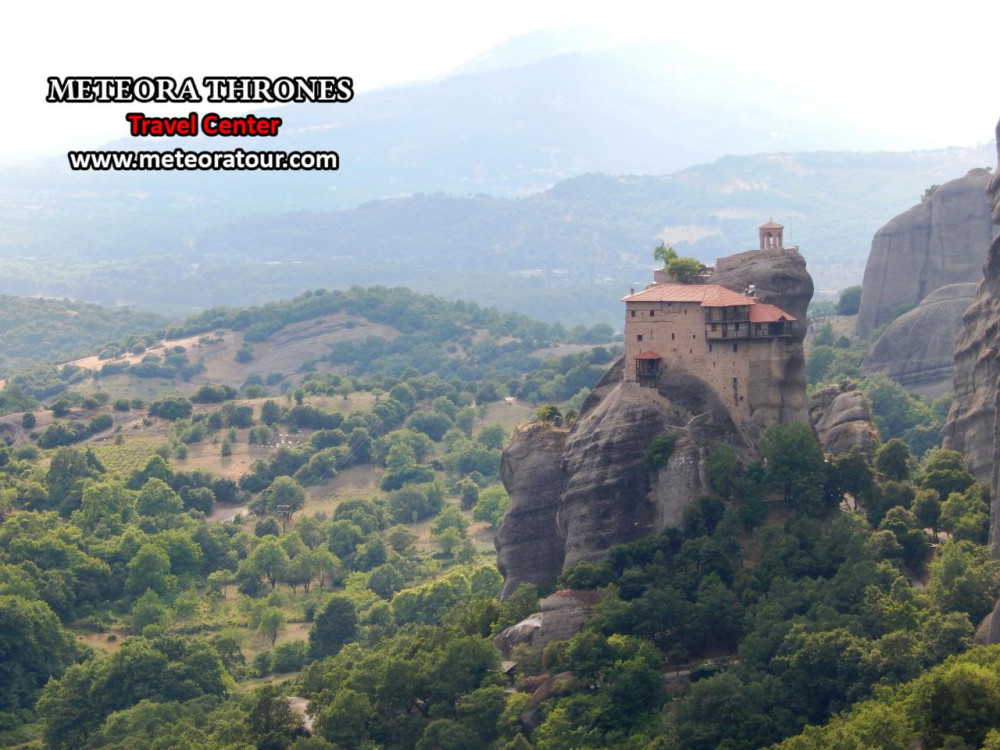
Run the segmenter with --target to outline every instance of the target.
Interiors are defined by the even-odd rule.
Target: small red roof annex
[[[750,321],[754,323],[777,322],[783,320],[791,322],[796,321],[795,317],[775,306],[762,303],[757,303],[750,308]]]
[[[635,359],[640,360],[655,360],[662,359],[661,355],[654,351],[646,351],[636,355]]]

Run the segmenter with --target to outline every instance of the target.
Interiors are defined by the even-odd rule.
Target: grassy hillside
[[[0,297],[0,377],[38,362],[64,362],[96,349],[109,341],[141,335],[164,326],[169,320],[159,315],[126,308],[116,309],[65,299],[26,298],[6,295]]]

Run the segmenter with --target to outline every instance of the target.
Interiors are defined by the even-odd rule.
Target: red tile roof
[[[650,286],[644,290],[622,298],[626,303],[637,302],[658,302],[697,303],[702,307],[719,307],[750,306],[750,322],[777,322],[782,319],[790,322],[798,319],[774,305],[762,303],[751,297],[730,290],[718,285],[710,285],[667,283]]]
[[[640,354],[636,355],[635,359],[640,360],[653,360],[662,359],[661,355],[654,351],[649,351],[645,352],[641,352]]]
[[[787,321],[796,321],[795,317],[775,306],[762,303],[757,303],[750,307],[750,321],[754,323],[777,322],[783,319]]]
[[[623,302],[663,302],[698,303],[704,307],[721,307],[754,305],[756,300],[747,296],[729,290],[719,285],[703,285],[669,283],[656,285],[640,292],[624,297]]]

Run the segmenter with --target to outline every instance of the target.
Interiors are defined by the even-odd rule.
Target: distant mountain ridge
[[[370,202],[353,209],[327,212],[257,212],[253,216],[214,221],[209,208],[149,210],[141,198],[121,198],[113,224],[97,202],[71,212],[73,224],[63,228],[55,219],[42,225],[47,237],[34,243],[8,242],[0,293],[68,296],[107,303],[137,303],[178,316],[219,304],[242,306],[291,296],[307,288],[392,284],[570,323],[602,321],[619,324],[618,298],[650,273],[653,247],[662,240],[706,262],[756,246],[758,226],[772,218],[785,225],[786,244],[799,244],[820,292],[831,292],[859,282],[874,230],[917,199],[930,184],[941,183],[991,161],[991,148],[986,147],[903,153],[818,152],[731,156],[665,176],[582,175],[529,198],[513,200],[428,194]]]
[[[786,225],[786,239],[800,244],[821,295],[858,282],[871,235],[888,218],[909,206],[926,188],[991,162],[989,146],[916,152],[870,151],[893,145],[884,137],[858,132],[841,117],[809,101],[809,95],[667,46],[650,44],[608,49],[600,39],[545,34],[511,40],[439,79],[360,94],[347,105],[299,105],[275,110],[286,122],[276,140],[182,138],[184,149],[259,148],[338,150],[342,160],[340,172],[236,173],[69,173],[63,158],[39,168],[0,169],[0,259],[5,267],[0,293],[69,297],[108,304],[139,304],[177,317],[216,305],[247,305],[287,297],[318,286],[394,284],[567,322],[618,321],[617,298],[652,267],[651,248],[663,240],[705,261],[755,247],[756,226],[772,218]],[[176,148],[176,139],[127,139],[109,148]]]

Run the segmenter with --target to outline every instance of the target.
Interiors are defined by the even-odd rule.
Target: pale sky
[[[757,71],[808,89],[841,112],[850,112],[857,122],[898,134],[900,149],[971,145],[991,140],[1000,111],[1000,78],[995,62],[1000,46],[994,37],[1000,21],[1000,3],[960,0],[933,5],[873,0],[832,3],[767,1],[742,2],[621,0],[510,0],[488,3],[449,0],[338,2],[210,2],[135,3],[129,2],[16,3],[5,6],[0,34],[0,76],[3,80],[0,162],[94,146],[126,135],[124,113],[135,107],[91,104],[45,104],[48,75],[171,75],[175,77],[217,75],[352,75],[356,92],[439,76],[510,37],[537,29],[595,28],[619,42],[658,38],[752,72]],[[182,105],[175,113],[186,113],[191,105]],[[172,114],[158,105],[156,114]]]

